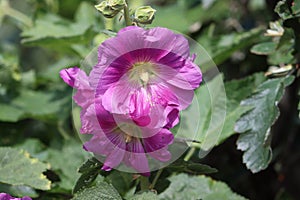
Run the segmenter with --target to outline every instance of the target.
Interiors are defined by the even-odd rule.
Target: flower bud
[[[104,17],[111,18],[117,15],[124,7],[126,5],[125,0],[106,0],[104,1],[103,1],[99,4],[95,6],[96,9],[101,12],[104,16]]]
[[[134,18],[135,22],[143,24],[151,24],[154,18],[154,13],[155,15],[156,10],[149,6],[144,6],[140,7],[136,9]]]

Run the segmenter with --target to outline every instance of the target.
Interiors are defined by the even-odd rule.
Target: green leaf
[[[23,116],[25,112],[24,111],[10,105],[2,104],[0,104],[0,121],[9,122],[16,122]]]
[[[253,53],[259,55],[268,55],[272,53],[276,50],[277,44],[274,42],[263,42],[265,43],[261,43],[257,44],[251,48],[251,53]]]
[[[54,94],[52,93],[48,93],[36,91],[26,90],[22,90],[19,96],[12,101],[11,104],[17,108],[18,108],[24,111],[28,117],[30,117],[37,118],[56,113],[61,109],[61,102],[57,101],[54,100]]]
[[[292,10],[294,15],[299,15],[300,13],[300,0],[294,0],[293,3]]]
[[[85,162],[82,164],[78,170],[78,172],[83,173],[89,172],[95,170],[96,168],[96,170],[102,167],[103,164],[97,159],[98,158],[93,157],[91,158],[90,158]]]
[[[279,111],[277,105],[282,97],[285,87],[289,85],[293,81],[294,77],[286,77],[284,78],[270,79],[259,85],[254,94],[246,100],[242,101],[241,106],[251,106],[254,108],[252,110],[245,114],[239,119],[235,125],[235,131],[241,134],[237,142],[237,148],[244,151],[243,160],[247,167],[249,169],[254,173],[258,172],[266,168],[271,160],[271,151],[269,138],[270,136],[270,128],[279,116]]]
[[[217,171],[217,169],[210,167],[210,166],[198,163],[195,163],[191,161],[178,160],[166,167],[169,169],[173,172],[184,172],[194,174],[199,174],[197,175],[203,174],[216,173]]]
[[[55,63],[51,65],[47,66],[47,68],[42,71],[39,71],[37,75],[37,77],[38,81],[43,83],[45,84],[49,84],[49,82],[57,82],[62,83],[62,80],[58,75],[60,71],[68,66],[75,66],[78,62],[79,64],[79,60],[75,58],[71,58],[65,57]]]
[[[155,8],[155,9],[159,11],[156,13],[155,18],[152,24],[153,27],[158,26],[164,27],[175,30],[181,32],[187,32],[187,30],[190,24],[189,23],[186,17],[186,11],[185,6],[179,3],[177,3],[171,6]],[[176,13],[176,15],[173,14]]]
[[[100,169],[99,170],[95,170],[87,172],[82,174],[76,182],[76,183],[73,189],[73,193],[76,193],[80,191],[85,189],[86,188],[90,187],[96,179],[98,177]]]
[[[272,65],[282,65],[282,63],[294,63],[294,61],[295,57],[293,56],[294,46],[295,45],[294,34],[292,30],[287,28],[284,30],[284,34],[281,36],[275,52],[271,53],[268,57],[268,63]]]
[[[34,158],[30,158],[30,156],[27,152],[20,150],[7,147],[0,147],[0,182],[13,185],[23,185],[32,187],[37,189],[44,190],[49,190],[51,183],[46,177],[46,176],[42,174],[47,169],[49,169],[49,165],[45,164]]]
[[[123,197],[130,188],[133,181],[133,177],[131,173],[122,172],[115,170],[114,170],[106,177],[107,181],[108,179],[114,187],[119,193]]]
[[[91,25],[96,22],[96,17],[95,17],[97,12],[95,8],[89,3],[84,1],[82,2],[81,2],[75,14],[75,21],[79,23],[80,24],[84,24]]]
[[[286,0],[282,0],[278,2],[276,6],[274,11],[283,19],[285,20],[291,18],[292,16],[292,14],[289,8],[289,6]]]
[[[41,16],[36,20],[35,25],[31,28],[24,30],[21,34],[23,38],[22,43],[30,45],[44,45],[48,47],[52,47],[56,50],[61,50],[56,47],[60,46],[63,49],[68,47],[68,45],[76,43],[87,43],[91,39],[90,34],[92,31],[92,24],[84,21],[88,19],[83,19],[79,22],[73,23],[58,16],[53,14],[47,14],[42,16]],[[82,16],[79,13],[78,16]],[[81,36],[85,35],[85,37]]]
[[[232,54],[238,50],[244,49],[249,46],[253,45],[257,41],[263,30],[260,28],[256,28],[246,32],[237,33],[233,33],[226,35],[225,35],[218,37],[213,37],[205,34],[199,38],[197,40],[208,51],[216,65],[218,65],[222,63],[232,56]]]
[[[234,130],[234,125],[241,115],[250,110],[252,106],[239,106],[240,102],[251,94],[259,84],[265,80],[264,74],[260,73],[240,80],[234,80],[223,84],[221,77],[217,77],[199,88],[195,93],[198,101],[198,107],[193,104],[188,110],[187,114],[183,111],[181,119],[185,125],[184,134],[194,133],[195,124],[199,121],[198,131],[196,136],[191,135],[188,137],[201,142],[199,143],[193,143],[193,146],[204,149],[208,149],[221,143],[236,132]],[[189,117],[191,116],[189,109],[195,110],[199,109],[197,116]],[[226,90],[227,97],[224,95]]]
[[[199,141],[199,143],[195,143],[198,147],[207,150],[214,146],[217,142],[225,119],[226,113],[226,97],[223,82],[222,76],[219,75],[207,83],[196,90],[195,97],[191,106],[181,114],[180,128],[177,132],[176,136],[180,138],[184,138],[193,139]]]
[[[49,117],[53,117],[53,114],[57,113],[61,110],[61,106],[62,102],[59,100],[55,100],[55,94],[50,92],[46,93],[46,92],[35,91],[25,89],[20,92],[19,96],[18,96],[5,105],[0,102],[0,120],[5,121],[11,122],[15,122],[25,118],[44,119],[48,119]]]
[[[159,199],[164,200],[188,200],[192,199],[213,200],[221,199],[224,200],[245,200],[245,198],[232,192],[230,188],[223,182],[215,181],[208,177],[202,176],[189,176],[185,174],[178,174],[180,175],[173,176],[168,179],[172,182],[170,185],[163,193],[159,194]]]
[[[248,111],[253,107],[249,106],[242,106],[241,107],[240,102],[247,97],[255,90],[258,85],[262,83],[265,79],[264,75],[262,73],[258,73],[251,76],[249,76],[243,79],[230,81],[225,83],[225,89],[227,97],[226,106],[226,111],[227,109],[225,121],[223,128],[219,137],[218,144],[222,143],[224,141],[232,135],[236,133],[234,130],[234,126],[236,121],[240,118],[240,116]]]
[[[86,162],[81,165],[78,171],[81,175],[78,180],[77,180],[73,190],[73,193],[75,193],[88,187],[91,186],[91,185],[98,176],[102,166],[102,163],[98,161],[95,157],[89,158]]]
[[[134,195],[134,196],[128,199],[129,200],[159,200],[158,196],[154,193],[152,192],[145,192],[143,193]]]
[[[191,8],[187,11],[186,16],[186,17],[189,21],[189,24],[192,24],[196,22],[204,23],[210,21],[219,21],[227,17],[228,16],[228,12],[230,12],[230,7],[228,7],[229,2],[228,0],[218,1],[212,0],[214,1],[202,1],[202,3],[197,6],[192,6],[191,4]],[[187,3],[191,1],[183,1]]]
[[[122,200],[122,198],[121,197],[113,186],[105,182],[98,182],[96,185],[85,189],[82,191],[75,194],[74,198],[71,199],[74,200],[97,200],[101,199],[110,200]]]
[[[7,193],[13,196],[20,197],[28,196],[33,197],[38,197],[38,193],[32,188],[28,186],[17,186],[5,184],[1,184],[0,182],[0,191],[3,192]]]
[[[70,192],[75,184],[80,175],[77,171],[79,166],[87,159],[90,154],[86,152],[82,149],[82,144],[73,140],[67,140],[63,146],[61,150],[51,149],[49,151],[47,160],[49,161],[52,167],[50,168],[53,170],[59,175],[61,182],[59,183],[59,187]]]
[[[40,160],[41,161],[47,161],[46,157],[47,159],[48,153],[46,149],[45,151],[45,146],[41,141],[37,139],[36,139],[31,138],[27,139],[21,144],[14,146],[20,149],[22,149],[28,152],[31,156]]]

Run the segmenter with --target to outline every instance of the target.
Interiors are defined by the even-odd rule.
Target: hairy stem
[[[114,28],[114,18],[105,18],[105,29],[107,30],[111,30],[111,32]]]
[[[191,147],[191,148],[188,152],[184,159],[184,161],[188,161],[193,155],[196,149],[195,147]]]
[[[10,17],[14,18],[22,23],[27,27],[31,27],[33,24],[32,20],[27,16],[21,12],[10,7],[9,2],[7,0],[3,0],[1,1],[0,2],[0,11],[6,15],[10,16]]]
[[[126,4],[124,8],[124,16],[126,24],[126,26],[131,26],[132,24],[132,22],[130,18],[129,11],[128,0],[125,0]]]
[[[155,186],[160,176],[163,171],[163,168],[162,168],[157,171],[159,172],[157,172],[155,177],[153,181],[149,187],[150,190],[154,189]]]
[[[140,178],[140,182],[141,190],[148,190],[149,188],[149,181],[148,177],[141,176]]]

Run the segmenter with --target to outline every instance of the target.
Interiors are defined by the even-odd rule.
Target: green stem
[[[27,16],[21,12],[10,7],[9,2],[6,0],[2,0],[0,6],[0,12],[1,10],[4,14],[16,19],[17,20],[24,24],[25,26],[30,27],[34,24],[33,23],[31,19]]]
[[[149,190],[149,181],[148,177],[141,176],[140,178],[140,182],[141,190]]]
[[[105,18],[105,29],[108,30],[113,30],[114,28],[114,18]]]
[[[150,190],[154,189],[155,186],[160,176],[163,171],[163,168],[162,168],[157,171],[159,172],[157,172],[155,177],[153,181],[149,187]]]
[[[191,147],[191,148],[188,152],[184,159],[184,161],[186,161],[190,160],[190,159],[193,155],[196,149],[195,147]]]
[[[128,0],[125,0],[126,4],[124,8],[124,16],[126,24],[126,26],[131,26],[132,24],[132,22],[130,18],[128,4]]]

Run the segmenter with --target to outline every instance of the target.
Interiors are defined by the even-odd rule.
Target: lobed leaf
[[[71,199],[74,200],[97,200],[101,199],[110,200],[122,200],[122,198],[121,197],[113,186],[105,182],[98,182],[96,185],[85,189],[75,194],[74,198]]]
[[[91,157],[93,158],[90,158],[85,162],[81,165],[78,171],[81,175],[78,180],[77,180],[73,189],[73,193],[75,193],[84,189],[90,186],[98,176],[102,166],[102,162],[101,164],[95,157]]]
[[[197,175],[203,174],[216,173],[218,170],[207,165],[198,163],[195,163],[191,161],[178,160],[176,161],[170,165],[165,168],[167,168],[171,170],[173,172],[184,172],[194,174],[199,174]]]
[[[158,195],[160,200],[188,200],[192,199],[213,200],[219,199],[226,200],[246,200],[245,198],[237,194],[232,192],[230,188],[223,182],[215,181],[208,177],[204,176],[189,176],[185,174],[179,174],[168,178],[171,182],[170,186],[162,193]]]
[[[236,122],[235,127],[236,132],[241,133],[237,141],[237,149],[244,151],[243,160],[247,167],[249,169],[254,173],[258,172],[266,168],[271,160],[272,155],[269,141],[270,133],[270,128],[279,116],[278,103],[283,96],[284,88],[289,85],[293,81],[294,77],[283,77],[285,78],[270,79],[259,85],[254,94],[247,99],[241,102],[241,106],[251,106],[254,108],[245,114]]]
[[[79,177],[79,173],[77,173],[78,167],[81,164],[86,160],[89,155],[89,153],[85,152],[81,147],[81,143],[74,141],[76,140],[67,140],[63,146],[61,150],[51,149],[49,149],[48,153],[48,157],[47,159],[51,165],[53,170],[59,175],[60,179],[59,187],[65,190],[71,191],[76,181]]]
[[[272,53],[276,50],[277,44],[274,42],[262,42],[264,43],[260,43],[255,45],[251,48],[251,53],[253,53],[259,55],[268,55]]]
[[[237,132],[234,131],[234,124],[240,117],[240,116],[248,111],[253,107],[249,106],[239,106],[240,102],[251,94],[259,84],[263,82],[265,78],[262,73],[258,73],[243,79],[226,82],[224,86],[222,85],[220,77],[217,77],[199,88],[196,94],[198,101],[199,111],[198,116],[190,117],[189,113],[186,115],[183,111],[181,119],[184,120],[184,124],[186,128],[185,134],[195,132],[193,129],[195,125],[194,119],[199,120],[199,123],[197,135],[193,138],[201,143],[193,143],[193,146],[201,148],[205,150],[217,145],[218,145]],[[190,109],[196,109],[193,104]],[[227,99],[225,93],[226,91]]]
[[[29,186],[36,189],[45,190],[49,190],[51,183],[46,177],[43,172],[47,170],[50,166],[34,158],[30,158],[30,155],[25,151],[8,147],[0,147],[0,182],[13,185],[22,185]]]
[[[150,192],[146,192],[139,194],[137,194],[127,200],[159,200],[158,195],[155,194],[155,193],[148,191]]]

